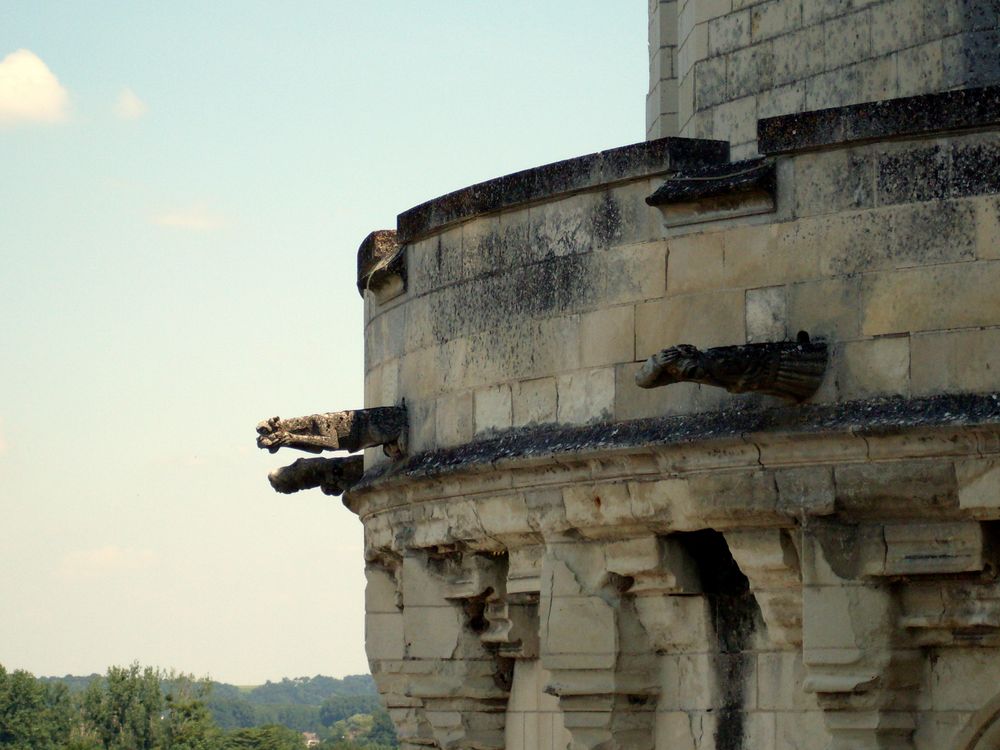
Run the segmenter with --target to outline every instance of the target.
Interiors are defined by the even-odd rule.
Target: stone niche
[[[693,71],[694,132],[733,141],[668,137],[528,170],[437,198],[399,215],[396,231],[372,234],[359,255],[359,290],[365,298],[365,412],[401,414],[399,434],[350,444],[365,449],[364,465],[299,464],[276,486],[340,491],[365,528],[367,656],[405,750],[793,750],[1000,750],[1000,584],[997,554],[1000,476],[1000,89],[941,79],[916,92],[902,86],[906,59],[943,53],[940,23],[961,24],[967,70],[988,65],[975,51],[984,3],[789,3],[767,0],[702,19],[695,1],[674,14],[691,32],[675,44],[680,72]],[[825,29],[846,44],[850,23],[871,22],[868,51],[892,58],[900,97],[855,105],[837,82],[848,73],[817,62],[788,106],[776,104],[787,48]],[[734,91],[744,57],[759,68],[772,59],[772,88],[755,94],[755,112],[781,115],[757,121],[711,101],[711,65],[720,66]],[[266,443],[343,448],[344,442],[308,440],[276,420],[261,428]],[[806,361],[808,388],[780,384],[787,352]],[[666,377],[643,370],[649,357],[688,357]],[[882,69],[877,58],[850,62],[862,78]],[[747,137],[697,127],[711,106],[713,121]],[[699,36],[714,56],[683,53]],[[820,90],[841,91],[847,101],[823,100]]]

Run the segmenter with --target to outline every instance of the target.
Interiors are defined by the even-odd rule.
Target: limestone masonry
[[[365,526],[367,657],[405,749],[542,750],[1000,750],[1000,85],[1000,4],[995,0],[650,0],[649,141],[501,177],[427,202],[400,214],[396,230],[375,232],[360,248],[358,288],[365,300],[365,409],[260,424],[262,448],[365,449],[364,466],[351,459],[309,459],[271,476],[281,492],[311,487],[339,495]]]

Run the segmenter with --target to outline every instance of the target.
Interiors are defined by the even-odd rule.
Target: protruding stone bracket
[[[288,494],[318,487],[325,495],[338,496],[349,490],[363,475],[364,461],[360,454],[346,457],[324,458],[300,458],[290,465],[276,469],[268,475],[269,482],[276,492]]]
[[[312,453],[339,450],[354,452],[370,447],[382,446],[386,455],[396,458],[404,454],[407,422],[405,407],[380,407],[376,408],[327,413],[288,419],[276,417],[260,422],[257,427],[257,446],[274,453],[284,446]]]
[[[407,274],[406,255],[397,238],[396,230],[378,230],[370,233],[360,245],[357,256],[357,286],[362,298],[366,290],[372,292],[377,303],[383,303],[404,293],[407,287]]]
[[[691,170],[673,173],[645,202],[662,210],[666,227],[678,226],[771,212],[775,211],[777,182],[775,162],[771,159],[760,158],[739,162],[707,165]]]
[[[802,331],[795,342],[759,343],[711,348],[703,351],[693,346],[684,344],[665,349],[651,356],[635,376],[637,386],[644,388],[654,388],[681,382],[691,382],[723,388],[732,393],[756,392],[798,402],[803,402],[815,393],[822,381],[827,365],[827,344],[810,341],[808,333]]]

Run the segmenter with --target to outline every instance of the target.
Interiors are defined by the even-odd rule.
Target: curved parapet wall
[[[780,117],[758,123],[761,161],[729,163],[726,143],[669,138],[520,173],[431,201],[400,216],[392,264],[406,284],[390,298],[366,291],[366,407],[406,406],[407,454],[394,459],[370,450],[364,475],[344,497],[366,526],[368,658],[406,748],[594,748],[733,750],[737,748],[978,748],[993,729],[1000,657],[1000,609],[995,534],[1000,505],[1000,89],[981,89]],[[789,356],[820,383],[796,391],[771,385]],[[636,381],[646,359],[662,350],[688,358],[666,377],[657,371]]]

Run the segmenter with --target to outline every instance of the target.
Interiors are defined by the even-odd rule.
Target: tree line
[[[320,750],[387,750],[399,746],[390,719],[380,704],[369,676],[352,676],[341,680],[325,677],[288,679],[247,690],[132,664],[127,667],[110,667],[104,676],[53,678],[37,678],[23,670],[9,672],[0,664],[0,748],[15,750],[301,750],[306,747],[303,732],[315,732],[321,739]]]

